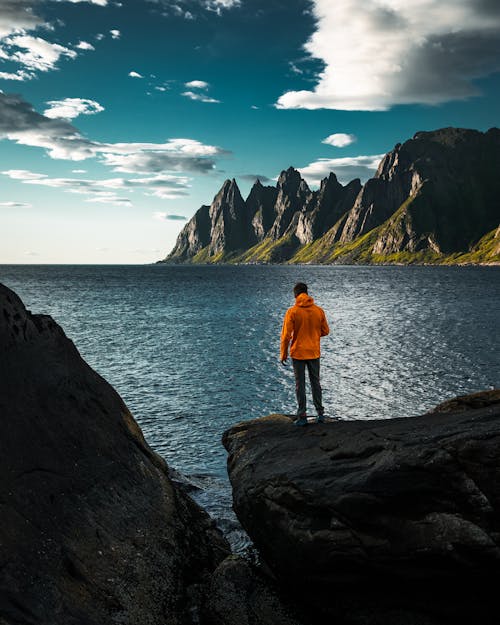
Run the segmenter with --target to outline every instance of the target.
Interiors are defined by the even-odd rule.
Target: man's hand
[[[281,360],[281,363],[283,366],[287,366],[287,362],[288,360],[289,359],[285,358]]]

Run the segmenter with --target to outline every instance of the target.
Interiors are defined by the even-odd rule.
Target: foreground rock
[[[23,624],[50,625],[182,625],[190,622],[197,587],[227,554],[228,547],[204,512],[169,479],[166,463],[148,447],[135,421],[114,389],[85,363],[60,327],[48,316],[30,314],[12,291],[0,285],[0,412],[2,423],[0,442],[0,624],[5,625]]]
[[[305,625],[305,623],[298,621],[291,606],[284,604],[277,588],[259,569],[240,557],[236,556],[230,556],[219,565],[211,579],[207,594],[207,598],[204,609],[204,624],[209,625]]]
[[[235,511],[263,558],[285,588],[290,589],[318,614],[316,622],[333,617],[337,623],[400,625],[432,623],[499,623],[500,611],[497,590],[500,573],[500,390],[442,404],[437,412],[413,418],[331,423],[298,429],[284,415],[275,415],[239,424],[224,434]]]

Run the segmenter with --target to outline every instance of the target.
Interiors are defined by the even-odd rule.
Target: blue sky
[[[272,184],[280,171],[292,165],[300,169],[313,188],[332,169],[344,184],[356,176],[365,180],[372,175],[380,156],[418,131],[453,125],[484,130],[500,124],[500,4],[495,0],[152,0],[115,2],[110,0],[1,0],[0,11],[0,263],[146,263],[166,256],[181,228],[201,204],[210,202],[225,179],[235,177],[246,196],[255,175]]]

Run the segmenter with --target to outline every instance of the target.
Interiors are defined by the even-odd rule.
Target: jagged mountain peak
[[[247,200],[242,199],[236,180],[226,180],[209,209],[203,206],[184,228],[168,260],[186,262],[295,262],[399,262],[401,253],[404,262],[439,261],[448,254],[471,253],[474,260],[481,254],[490,261],[498,256],[498,198],[500,194],[500,131],[497,127],[484,132],[459,128],[444,128],[432,131],[420,131],[388,152],[381,161],[377,173],[362,186],[358,177],[344,186],[333,172],[323,179],[318,190],[312,192],[298,170],[292,167],[282,171],[275,186],[264,186],[256,175]]]
[[[233,179],[226,179],[223,184],[220,190],[228,190],[234,188],[238,188],[237,182],[236,182],[235,178],[231,178]]]
[[[240,204],[244,202],[239,188],[234,178],[232,180],[228,179],[224,182],[222,186],[214,198],[214,203],[227,202],[236,202]]]
[[[280,174],[278,178],[278,187],[292,184],[298,186],[302,180],[300,172],[293,167],[291,165],[287,170],[283,170]]]
[[[330,172],[330,174],[326,177],[321,180],[320,185],[319,191],[320,193],[324,192],[327,188],[338,187],[336,186],[340,187],[343,186],[339,182],[336,175],[332,172]]]

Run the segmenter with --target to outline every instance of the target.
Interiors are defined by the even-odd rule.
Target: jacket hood
[[[309,295],[305,293],[301,293],[296,297],[295,304],[296,306],[305,307],[312,306],[314,302],[313,298],[309,296]]]

